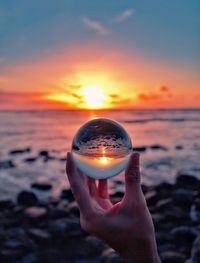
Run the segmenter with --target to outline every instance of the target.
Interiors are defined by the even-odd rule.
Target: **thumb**
[[[141,192],[140,178],[140,174],[139,153],[132,153],[127,168],[125,172],[125,179],[126,195],[130,197],[133,196],[138,193]]]

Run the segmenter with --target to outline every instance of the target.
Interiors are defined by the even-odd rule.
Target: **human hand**
[[[108,196],[107,180],[105,179],[98,181],[98,185],[96,184],[96,180],[86,176],[78,170],[73,161],[71,153],[68,153],[67,158],[67,165],[66,170],[71,187],[72,190],[80,210],[80,220],[81,226],[84,230],[106,242],[111,247],[124,257],[127,262],[146,263],[161,263],[158,255],[153,224],[151,216],[147,207],[145,199],[141,189],[140,181],[139,158],[139,153],[134,153],[132,154],[127,168],[125,172],[125,194],[122,200],[113,206]]]

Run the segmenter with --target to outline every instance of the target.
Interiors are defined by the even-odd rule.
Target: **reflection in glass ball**
[[[84,174],[96,179],[103,179],[111,177],[118,174],[125,169],[129,160],[132,149],[132,145],[131,140],[129,136],[123,127],[118,123],[112,120],[104,118],[96,118],[86,123],[80,127],[73,140],[72,145],[72,154],[74,161],[77,166]]]

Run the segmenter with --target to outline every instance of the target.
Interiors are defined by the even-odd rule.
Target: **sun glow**
[[[109,160],[108,159],[107,157],[103,156],[104,157],[100,157],[100,162],[103,164],[107,164]]]
[[[88,109],[95,109],[102,108],[104,106],[106,99],[106,97],[101,87],[94,85],[90,85],[92,86],[86,86],[82,88],[83,101],[84,101],[85,105]]]

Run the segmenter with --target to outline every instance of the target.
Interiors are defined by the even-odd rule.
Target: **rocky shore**
[[[101,241],[85,232],[80,228],[79,219],[79,211],[70,189],[61,191],[60,198],[46,201],[42,200],[33,191],[23,191],[18,194],[16,202],[9,200],[0,201],[0,263],[10,262],[15,263],[81,263],[96,263],[125,262],[114,251]],[[200,263],[200,180],[191,175],[180,174],[177,175],[175,184],[164,183],[154,186],[142,186],[155,226],[158,248],[162,263]],[[31,186],[39,191],[48,191],[52,188],[50,184],[41,183],[36,183]],[[124,193],[117,190],[112,192],[111,198],[114,203],[119,201]],[[116,185],[120,182],[116,181]]]

